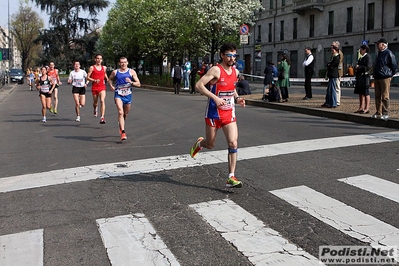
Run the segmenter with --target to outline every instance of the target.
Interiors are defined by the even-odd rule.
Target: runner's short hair
[[[233,43],[226,43],[222,45],[220,49],[220,54],[224,54],[226,51],[237,50],[236,45]]]

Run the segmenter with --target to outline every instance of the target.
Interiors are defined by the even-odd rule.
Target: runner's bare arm
[[[57,68],[56,71],[57,84],[62,85],[62,83],[59,76],[59,72]]]
[[[235,101],[243,107],[245,108],[245,97],[241,96],[239,96],[236,89],[235,90],[234,95]],[[236,73],[237,78],[239,75],[239,70],[235,69]]]
[[[225,101],[220,98],[216,95],[214,94],[205,87],[205,85],[209,83],[212,85],[219,79],[220,75],[220,71],[219,67],[213,66],[215,67],[210,68],[204,76],[198,80],[195,87],[201,94],[206,96],[209,98],[213,99],[218,106],[226,104],[225,103]]]
[[[90,66],[87,78],[88,82],[86,83],[89,83],[89,81],[96,81],[92,78],[91,77],[93,70],[93,66]]]
[[[112,72],[108,80],[108,83],[110,86],[111,91],[115,91],[115,87],[114,87],[112,82],[113,82],[114,79],[116,74],[116,70],[112,71]]]
[[[130,75],[132,76],[133,80],[133,81],[128,78],[127,77],[127,82],[131,83],[131,85],[137,87],[141,87],[141,84],[139,79],[135,70],[131,69],[130,70]]]
[[[105,82],[108,82],[108,78],[109,80],[107,73],[106,74],[107,68],[106,66],[103,66],[104,70],[104,74]]]

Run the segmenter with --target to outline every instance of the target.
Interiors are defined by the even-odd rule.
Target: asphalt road
[[[244,182],[244,187],[230,192],[223,188],[227,177],[227,164],[223,161],[227,155],[225,140],[221,131],[214,151],[222,153],[200,152],[195,160],[188,157],[189,149],[195,140],[204,133],[204,114],[206,99],[200,95],[191,95],[185,92],[177,96],[169,92],[134,89],[133,104],[126,125],[128,140],[122,143],[119,139],[116,110],[110,91],[107,96],[106,124],[102,125],[93,116],[91,92],[87,92],[87,105],[81,109],[81,122],[75,122],[74,105],[69,85],[60,86],[60,103],[58,115],[48,114],[48,123],[41,123],[40,104],[36,91],[29,91],[24,84],[19,86],[0,103],[0,148],[0,188],[7,187],[11,181],[17,183],[22,179],[45,176],[50,171],[63,175],[58,170],[83,168],[95,174],[102,165],[109,164],[126,171],[106,178],[96,178],[78,182],[74,181],[28,189],[13,189],[0,193],[0,237],[43,228],[44,265],[133,265],[112,263],[105,247],[96,220],[130,214],[143,213],[181,265],[253,265],[248,256],[223,238],[221,233],[202,219],[190,206],[194,204],[218,200],[231,200],[262,221],[264,225],[277,231],[286,239],[317,258],[320,245],[367,245],[367,243],[311,215],[276,195],[275,191],[298,186],[306,186],[374,217],[399,229],[399,203],[385,197],[345,184],[337,179],[363,175],[370,175],[398,185],[399,131],[257,107],[237,108],[239,132],[239,159],[236,172],[237,177]],[[145,159],[153,163],[160,163],[161,157],[171,160],[165,170],[143,171],[131,171]],[[378,142],[386,138],[376,135],[391,132],[388,142]],[[323,143],[332,143],[324,149]],[[357,144],[364,137],[365,141]]]

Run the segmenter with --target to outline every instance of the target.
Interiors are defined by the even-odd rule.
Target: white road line
[[[228,241],[232,244],[242,253],[255,265],[272,265],[276,266],[307,265],[324,265],[311,255],[282,237],[279,232],[267,227],[259,220],[241,207],[230,200],[226,199],[200,203],[189,205],[200,215],[217,231]]]
[[[44,246],[43,241],[43,229],[38,229],[19,233],[0,236],[0,266],[14,266],[16,265],[21,266],[43,266],[43,260],[44,254],[43,250]]]
[[[99,178],[107,178],[119,176],[130,175],[176,169],[204,165],[208,165],[227,162],[227,150],[217,151],[201,152],[195,159],[191,159],[189,155],[180,155],[154,158],[132,161],[87,166],[30,174],[0,178],[0,193],[47,186],[74,182],[91,180]],[[242,148],[239,149],[239,153],[238,160],[243,160],[312,151],[345,147],[382,143],[386,142],[399,141],[399,131],[394,131],[385,133],[326,138],[291,142]]]
[[[347,178],[337,179],[340,181],[359,188],[370,192],[399,203],[399,184],[388,181],[371,175],[366,174],[366,175],[355,176]]]
[[[323,222],[329,225],[345,234],[364,242],[369,243],[373,246],[383,245],[390,246],[397,246],[399,242],[399,229],[375,218],[343,203],[305,186],[299,186],[270,191],[271,193],[304,211]]]
[[[110,261],[112,266],[122,266],[141,265],[145,266],[172,265],[180,265],[177,261],[174,256],[166,246],[160,237],[157,235],[155,230],[143,214],[138,213],[110,218],[97,219],[97,224]]]

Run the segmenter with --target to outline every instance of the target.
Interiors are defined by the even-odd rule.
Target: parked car
[[[25,76],[24,78],[24,73],[22,69],[13,68],[9,70],[9,75],[11,82],[18,82],[19,84],[23,84],[24,82]]]

